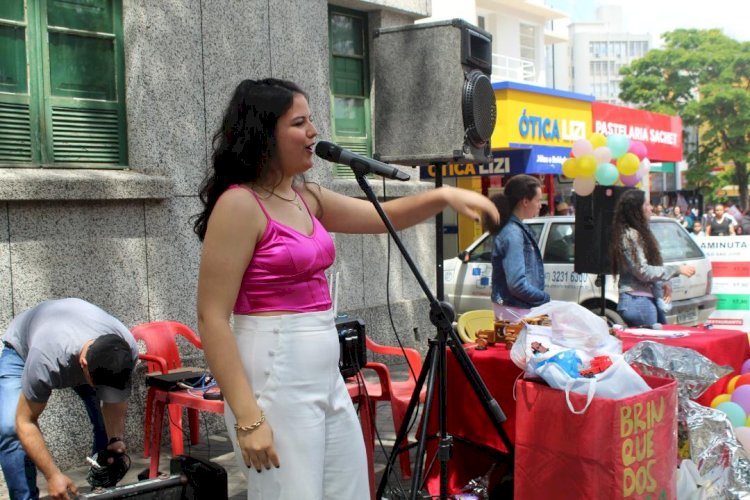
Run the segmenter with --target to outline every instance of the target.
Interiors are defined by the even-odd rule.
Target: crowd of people
[[[743,213],[735,204],[725,205],[720,203],[713,206],[709,205],[703,213],[698,207],[690,207],[684,213],[680,205],[665,207],[659,203],[652,206],[653,215],[671,217],[677,220],[693,237],[708,236],[750,235],[750,208]]]

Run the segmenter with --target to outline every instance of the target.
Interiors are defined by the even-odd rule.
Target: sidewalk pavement
[[[185,454],[219,464],[226,470],[228,481],[228,498],[238,500],[246,498],[246,478],[236,461],[228,435],[225,431],[217,434],[211,435],[207,439],[201,434],[201,444],[189,446],[186,438]],[[394,430],[391,409],[389,403],[378,403],[376,411],[376,425],[377,433],[375,445],[375,462],[376,488],[379,483],[396,437],[396,431]],[[130,454],[131,466],[127,474],[117,485],[120,486],[138,482],[137,475],[149,466],[150,458],[144,458],[141,449]],[[89,466],[80,466],[63,471],[76,483],[80,493],[91,493],[91,487],[86,481],[86,476],[89,470]],[[169,471],[169,463],[171,456],[171,448],[166,438],[160,456],[160,471]],[[46,482],[42,474],[38,472],[38,485],[43,499],[47,493]],[[0,474],[0,500],[9,500],[9,496],[4,480]],[[398,459],[393,469],[391,484],[397,484],[400,479],[400,469]],[[391,371],[397,379],[399,370],[397,367]],[[416,430],[416,424],[411,432],[412,438]],[[409,480],[402,484],[408,489]],[[412,447],[412,457],[415,451]]]

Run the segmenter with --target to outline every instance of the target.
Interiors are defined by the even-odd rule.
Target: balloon
[[[621,175],[619,176],[620,180],[624,186],[628,186],[632,187],[639,183],[641,179],[640,171],[630,176]]]
[[[626,175],[633,175],[638,171],[640,163],[637,156],[632,153],[626,153],[617,159],[617,168],[621,174]]]
[[[741,386],[744,385],[750,384],[750,374],[744,374],[740,375],[735,384],[735,390]]]
[[[732,424],[733,427],[738,427],[743,426],[746,422],[747,416],[741,406],[733,402],[724,402],[717,405],[716,409],[725,413]]]
[[[582,196],[586,196],[590,195],[593,191],[595,186],[595,180],[591,177],[584,177],[580,176],[576,177],[573,183],[573,188],[576,194]]]
[[[734,431],[738,441],[742,445],[746,452],[750,452],[750,428],[746,426],[742,426],[740,427],[735,427]]]
[[[606,163],[610,162],[612,159],[612,154],[608,147],[602,146],[597,148],[593,150],[593,155],[596,160],[597,164]]]
[[[726,392],[730,394],[735,390],[736,384],[740,376],[741,375],[736,375],[731,378],[728,383],[727,387]]]
[[[635,154],[638,157],[639,161],[644,159],[647,155],[647,148],[645,144],[639,141],[630,141],[630,146],[629,144],[628,152]]]
[[[750,412],[750,385],[743,385],[737,387],[731,395],[731,401],[740,405],[746,413]]]
[[[610,135],[607,139],[607,144],[609,148],[612,153],[613,158],[618,159],[628,151],[629,144],[630,142],[628,137],[623,135]]]
[[[605,162],[598,165],[595,175],[596,180],[602,185],[607,186],[613,185],[617,180],[619,176],[619,173],[616,167],[609,163]]]
[[[576,158],[569,158],[564,161],[562,168],[562,172],[565,177],[569,178],[573,178],[577,177],[578,173],[578,166]]]
[[[574,142],[572,147],[572,151],[575,157],[579,158],[583,156],[592,154],[593,150],[592,144],[586,139],[579,139]]]
[[[743,374],[750,372],[750,359],[748,359],[742,364],[741,368],[740,373]]]
[[[589,140],[593,148],[596,149],[607,145],[607,137],[600,133],[593,133],[589,136]]]
[[[715,398],[714,397],[710,404],[710,407],[715,409],[720,403],[731,401],[731,395],[726,393],[725,393],[717,395]]]
[[[578,176],[592,177],[596,171],[597,165],[596,161],[593,155],[588,154],[583,156],[578,157],[577,160]]]

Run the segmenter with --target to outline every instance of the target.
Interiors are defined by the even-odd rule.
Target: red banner
[[[627,136],[631,139],[643,142],[647,147],[649,160],[653,162],[677,162],[683,160],[682,149],[682,119],[678,116],[673,116],[645,111],[598,102],[592,102],[592,117],[593,131],[607,135],[619,134]]]

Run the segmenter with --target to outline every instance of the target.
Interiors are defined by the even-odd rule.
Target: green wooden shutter
[[[118,167],[127,164],[127,157],[124,97],[124,67],[121,0],[0,0],[0,162],[6,165],[29,165]]]
[[[0,5],[0,162],[32,162],[30,99],[27,69],[27,25],[23,0],[1,0]]]
[[[329,29],[331,96],[333,135],[334,142],[359,154],[370,156],[372,147],[371,140],[369,87],[367,47],[367,25],[366,14],[336,7],[329,7]],[[353,178],[354,174],[348,166],[336,165],[334,173],[337,177]]]
[[[121,5],[119,0],[41,0],[45,6],[41,20],[47,43],[43,44],[45,99],[44,105],[45,157],[54,164],[76,166],[96,165],[97,167],[127,165],[127,155],[124,104]]]

